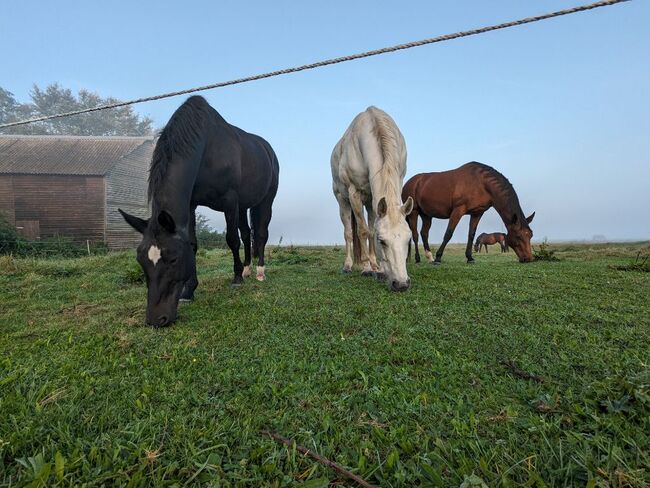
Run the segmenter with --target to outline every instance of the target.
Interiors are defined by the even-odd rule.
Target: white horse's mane
[[[401,184],[404,174],[404,169],[403,164],[400,160],[400,152],[404,150],[404,146],[403,139],[394,122],[385,112],[371,105],[367,110],[372,116],[375,123],[373,130],[374,135],[377,137],[382,156],[383,162],[380,172],[372,177],[380,177],[381,196],[385,197],[388,206],[401,205]]]

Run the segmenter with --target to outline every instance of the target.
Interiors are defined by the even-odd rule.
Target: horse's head
[[[411,233],[405,218],[413,210],[413,199],[409,197],[404,205],[397,205],[389,208],[385,198],[381,198],[377,207],[377,214],[374,227],[377,246],[378,256],[381,260],[381,268],[387,279],[389,288],[394,291],[406,291],[410,285],[410,280],[407,273],[406,264]]]
[[[517,213],[514,215],[510,223],[506,225],[508,233],[507,232],[506,240],[507,246],[513,248],[519,259],[522,263],[533,261],[533,255],[532,251],[531,240],[533,233],[529,226],[535,215],[535,211],[530,216],[524,219],[520,218]]]
[[[480,235],[476,240],[474,246],[474,252],[478,252],[479,251],[480,241]]]
[[[163,210],[159,212],[155,219],[144,220],[128,214],[120,209],[120,212],[128,224],[143,235],[143,239],[137,249],[137,259],[144,272],[148,289],[147,308],[146,319],[148,324],[157,327],[163,327],[169,325],[175,321],[179,299],[185,283],[190,279],[194,265],[194,253],[187,234],[177,229],[175,221],[169,213]]]

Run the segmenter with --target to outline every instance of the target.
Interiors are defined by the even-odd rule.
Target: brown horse
[[[488,245],[493,245],[499,243],[502,253],[508,252],[508,248],[506,242],[506,234],[496,232],[498,233],[489,233],[491,234],[484,233],[480,234],[476,239],[474,247],[474,252],[480,252],[483,245],[487,254],[488,251]]]
[[[444,250],[462,216],[467,214],[471,215],[466,253],[467,263],[473,263],[472,245],[478,223],[484,212],[493,206],[502,219],[508,231],[506,239],[507,245],[515,250],[520,262],[530,262],[533,258],[530,240],[533,234],[529,226],[535,214],[525,217],[514,188],[506,178],[492,167],[476,162],[471,162],[451,171],[417,174],[407,181],[402,190],[402,198],[405,202],[410,196],[415,202],[413,210],[407,217],[415,247],[415,256],[416,262],[420,261],[417,232],[417,217],[421,217],[423,221],[421,232],[426,257],[432,262],[432,255],[427,241],[432,218],[450,219],[442,243],[436,253],[434,264],[440,264]]]

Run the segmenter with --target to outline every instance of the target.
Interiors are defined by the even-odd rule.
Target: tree
[[[196,235],[199,248],[218,248],[225,247],[226,241],[225,232],[219,232],[210,226],[207,217],[197,212],[196,217]]]
[[[117,108],[56,119],[3,129],[0,132],[7,134],[66,135],[123,136],[142,136],[151,134],[153,121],[147,117],[142,117],[133,111],[131,106]],[[57,82],[42,89],[35,85],[30,92],[31,103],[19,103],[12,93],[0,87],[0,123],[6,123],[24,119],[89,108],[120,101],[112,97],[102,98],[99,94],[83,89],[76,95],[69,89],[61,87]]]

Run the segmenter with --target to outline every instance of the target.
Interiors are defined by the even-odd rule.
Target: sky
[[[491,165],[507,176],[516,189],[525,214],[535,211],[534,240],[589,240],[600,234],[609,240],[650,239],[650,32],[646,24],[650,14],[650,1],[635,1],[504,30],[319,69],[206,92],[202,95],[231,123],[268,139],[280,160],[280,185],[270,229],[270,243],[327,244],[343,242],[343,232],[331,187],[330,152],[356,114],[372,104],[391,114],[405,137],[408,151],[406,180],[416,173],[452,169],[473,160]],[[191,87],[544,13],[578,5],[576,0],[529,2],[518,0],[457,0],[385,2],[375,0],[314,2],[282,1],[111,1],[24,1],[3,3],[0,18],[0,86],[12,92],[19,101],[28,101],[30,88],[56,82],[74,90],[85,88],[106,96],[130,99]],[[161,128],[186,97],[178,97],[134,106],[138,113],[152,117]],[[493,208],[484,215],[477,232],[502,231],[503,224]],[[433,221],[431,243],[440,242],[447,221]],[[467,235],[468,217],[462,218],[452,241],[463,242]],[[216,228],[224,228],[222,214],[202,209]]]

